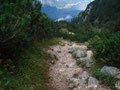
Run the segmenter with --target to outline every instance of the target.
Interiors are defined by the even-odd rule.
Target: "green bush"
[[[89,40],[89,48],[92,48],[94,52],[94,56],[97,61],[101,61],[105,63],[106,65],[119,66],[120,64],[120,32],[118,32],[114,34],[109,35],[111,34],[108,35],[106,34],[102,36],[95,36],[93,39]]]
[[[109,86],[114,86],[115,82],[116,84],[116,79],[110,75],[106,75],[103,73],[101,73],[99,69],[97,69],[94,74],[94,75],[100,82],[102,84]]]
[[[36,2],[35,2],[33,6],[33,0],[1,0],[0,3],[0,23],[0,59],[2,60],[2,64],[9,59],[14,60],[19,56],[22,49],[24,48],[28,48],[28,46],[30,46],[33,41],[45,38],[51,37],[55,35],[55,32],[54,27],[55,29],[54,23],[55,25],[54,21],[47,17],[49,16],[45,15],[47,14],[41,13],[41,4]]]
[[[9,58],[10,59],[14,59],[14,61],[16,56],[17,58],[19,51],[20,53],[21,47],[25,47],[27,44],[28,41],[29,43],[30,38],[29,38],[31,34],[30,32],[32,31],[29,26],[30,26],[31,20],[31,15],[30,11],[31,13],[32,4],[31,0],[30,1],[22,0],[12,0],[14,1],[7,0],[4,0],[0,1],[0,14],[1,12],[0,17],[0,59],[2,60],[0,64],[2,63],[3,64],[7,62]]]

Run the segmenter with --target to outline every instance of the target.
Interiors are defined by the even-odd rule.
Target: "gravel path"
[[[54,53],[57,57],[58,59],[55,64],[51,65],[49,72],[50,82],[51,85],[57,90],[69,90],[68,85],[68,83],[67,83],[70,78],[73,77],[74,77],[83,72],[83,69],[81,67],[77,66],[76,61],[69,52],[68,54],[68,49],[72,47],[76,47],[77,49],[77,47],[83,49],[87,49],[87,47],[83,45],[78,45],[75,43],[74,42],[71,46],[68,41],[62,41],[66,44],[64,46],[60,45],[51,46],[49,51],[47,52],[52,53]],[[92,89],[88,89],[87,86],[83,85],[82,85],[78,88],[80,89],[73,89],[76,90],[94,90]],[[98,89],[93,89],[96,90],[106,90],[108,89],[100,88]]]
[[[82,68],[80,68],[80,67],[76,65],[76,59],[75,61],[70,53],[68,53],[68,49],[71,48],[70,44],[69,46],[67,41],[65,41],[63,42],[66,43],[65,46],[58,45],[54,46],[52,46],[50,47],[54,50],[52,51],[58,53],[58,54],[57,55],[58,61],[52,66],[50,68],[49,76],[51,77],[50,82],[52,85],[52,86],[58,90],[70,90],[68,89],[67,80],[77,73],[81,73],[82,72]],[[84,49],[85,48],[87,47],[84,46],[80,46],[74,43],[73,46],[74,47],[80,47]],[[58,52],[60,52],[59,54]]]

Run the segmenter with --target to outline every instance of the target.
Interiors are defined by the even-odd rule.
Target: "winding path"
[[[75,77],[84,71],[83,70],[81,67],[77,66],[76,61],[69,52],[68,54],[68,49],[72,47],[84,49],[86,49],[88,48],[84,45],[78,45],[75,43],[74,42],[71,46],[70,43],[67,41],[61,41],[65,43],[65,45],[64,46],[60,45],[58,45],[50,46],[49,54],[50,53],[55,53],[58,59],[55,64],[51,65],[51,66],[49,71],[50,83],[56,90],[69,90],[67,83],[68,81],[71,77]],[[76,90],[94,90],[92,89],[84,89],[87,87],[84,85],[81,86],[82,89],[73,89]],[[98,90],[106,90],[108,89],[103,89],[104,88],[100,89],[95,89]]]

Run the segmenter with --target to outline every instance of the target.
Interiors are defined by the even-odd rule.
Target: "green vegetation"
[[[95,59],[99,62],[102,62],[107,65],[110,65],[119,67],[120,59],[120,52],[119,48],[120,44],[120,32],[116,32],[118,33],[113,34],[109,37],[106,37],[102,36],[102,37],[98,36],[95,36],[93,39],[89,40],[89,46],[92,50],[93,48],[94,54]],[[103,38],[104,37],[104,40]]]
[[[61,26],[58,28],[61,33],[60,32],[60,36],[61,36],[66,39],[74,41],[83,42],[87,41],[88,39],[94,37],[94,35],[97,33],[94,29],[93,31],[93,26],[87,25],[87,23],[85,23],[81,20],[83,19],[79,19],[79,21],[77,17],[75,18],[70,22],[62,21],[57,23]],[[67,29],[68,32],[66,32],[62,31],[63,28]],[[69,34],[69,32],[71,32],[75,34],[73,35]],[[75,21],[78,20],[77,22]]]
[[[120,0],[114,0],[116,1],[110,0],[94,0],[94,1],[90,3],[85,11],[81,13],[76,17],[74,18],[69,22],[59,22],[62,28],[67,28],[68,32],[73,32],[74,34],[75,35],[71,35],[65,32],[62,32],[62,34],[63,38],[68,39],[79,42],[89,42],[88,48],[93,50],[94,54],[94,56],[93,58],[96,63],[93,66],[90,73],[92,73],[101,83],[102,84],[109,86],[112,90],[116,90],[116,88],[114,86],[116,81],[115,77],[114,79],[111,75],[105,75],[105,74],[100,72],[100,70],[104,65],[113,66],[120,68]],[[84,63],[82,63],[79,61],[76,63],[84,67]],[[73,52],[73,57],[75,57],[75,55]],[[58,29],[61,30],[61,28]]]
[[[51,40],[47,39],[43,40],[40,42],[36,42],[31,46],[33,47],[26,49],[28,50],[24,50],[21,54],[21,56],[16,64],[12,65],[11,64],[11,63],[6,64],[3,69],[0,69],[1,72],[0,77],[0,89],[10,90],[8,89],[15,90],[13,89],[18,90],[29,90],[33,89],[34,90],[34,89],[49,90],[54,90],[53,88],[47,85],[48,79],[49,81],[48,72],[47,74],[49,67],[48,61],[49,55],[50,54],[47,54],[44,50],[43,52],[43,48],[47,48],[47,46],[52,45],[59,43],[60,39],[55,39],[56,38],[52,39],[49,39]],[[13,70],[8,72],[8,71],[7,67],[8,68],[9,66],[9,70]],[[15,68],[12,68],[13,67]]]
[[[86,64],[86,62],[84,61],[81,62],[80,60],[77,60],[77,64],[81,66],[83,68],[85,68]]]
[[[120,10],[119,12],[120,6],[120,1],[118,0],[112,1],[114,0],[96,0],[94,1],[88,5],[88,6],[85,12],[83,12],[82,17],[85,18],[87,16],[88,17],[87,20],[88,21],[92,24],[94,25],[99,24],[97,25],[101,28],[107,28],[108,30],[108,27],[110,32],[110,30],[113,31],[119,31],[120,27],[119,28],[120,22]],[[91,7],[92,7],[90,12],[88,15],[88,12],[90,8]]]
[[[78,15],[78,16],[74,18],[69,22],[60,22],[61,27],[63,28],[67,28],[69,32],[73,32],[74,34],[75,35],[71,35],[65,32],[62,33],[62,36],[67,39],[74,40],[72,41],[84,42],[89,41],[89,48],[93,50],[94,54],[94,58],[98,63],[102,61],[105,65],[115,66],[119,67],[120,65],[120,52],[119,48],[120,44],[120,24],[119,20],[120,16],[120,10],[119,12],[120,6],[120,1],[118,0],[115,1],[111,0],[96,0],[92,2],[88,5],[88,6],[86,10]],[[114,7],[116,8],[111,8]],[[85,18],[86,17],[88,18]]]
[[[89,69],[89,73],[90,73],[100,81],[100,84],[102,84],[110,87],[111,89],[112,90],[117,90],[114,85],[115,85],[115,84],[117,80],[112,76],[108,74],[103,74],[105,73],[100,72],[101,68],[105,65],[101,62],[97,63],[96,61],[95,64]]]
[[[45,14],[41,12],[41,7],[42,5],[34,0],[1,0],[0,3],[0,89],[11,90],[27,90],[38,89],[47,90],[49,89],[47,85],[46,84],[48,80],[47,73],[49,65],[48,66],[47,60],[49,56],[42,50],[47,46],[53,44],[58,43],[59,40],[55,39],[52,39],[53,37],[57,35],[58,31],[59,30],[56,30],[55,22],[51,19]],[[35,2],[33,5],[33,1]],[[47,38],[51,38],[51,39],[47,39]]]
[[[52,90],[54,90],[52,88],[46,85],[48,78],[47,74],[49,66],[47,62],[49,55],[43,51],[43,48],[45,48],[49,45],[56,44],[59,42],[59,39],[53,39],[53,37],[63,37],[63,38],[79,42],[84,42],[89,41],[89,48],[93,50],[94,54],[94,58],[96,63],[100,63],[93,66],[93,67],[91,71],[93,71],[93,75],[97,78],[104,84],[110,86],[115,90],[113,86],[116,80],[111,76],[109,75],[105,75],[102,73],[100,73],[100,68],[104,65],[108,65],[115,66],[119,68],[120,66],[120,10],[120,0],[95,0],[91,3],[88,5],[87,9],[69,22],[64,21],[56,22],[49,18],[46,14],[41,12],[41,7],[42,5],[34,0],[1,0],[0,3],[0,89],[4,89],[6,90],[10,89],[14,90],[28,90],[35,89],[48,90],[48,88]],[[81,64],[84,66],[84,63],[78,62],[76,63]],[[73,53],[73,56],[75,56],[75,53]],[[91,10],[89,10],[90,8],[91,6]],[[34,1],[35,3],[32,2]]]
[[[53,37],[58,32],[54,30],[55,26],[54,25],[54,21],[48,17],[48,16],[43,13],[40,12],[41,8],[41,4],[36,2],[33,6],[33,0],[25,1],[27,0],[12,0],[14,1],[7,0],[3,0],[1,1],[0,2],[0,14],[1,12],[0,19],[0,29],[0,59],[1,57],[2,61],[6,61],[6,59],[10,59],[12,60],[18,57],[19,53],[23,47],[28,47],[32,41],[33,41],[45,38]],[[19,48],[18,46],[19,44]]]

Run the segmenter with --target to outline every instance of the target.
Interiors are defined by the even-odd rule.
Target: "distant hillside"
[[[54,20],[64,20],[62,19],[67,20],[69,20],[78,15],[80,13],[78,12],[82,12],[79,10],[75,10],[71,8],[67,9],[58,9],[55,7],[54,7],[47,5],[43,5],[42,10],[42,12],[46,12],[44,13],[48,14],[48,16],[52,18]]]
[[[82,15],[83,21],[88,21],[93,24],[96,22],[98,22],[100,25],[108,23],[113,26],[116,26],[118,23],[120,26],[120,0],[96,0],[92,2],[88,5],[86,10],[82,13],[80,13],[80,18]]]

